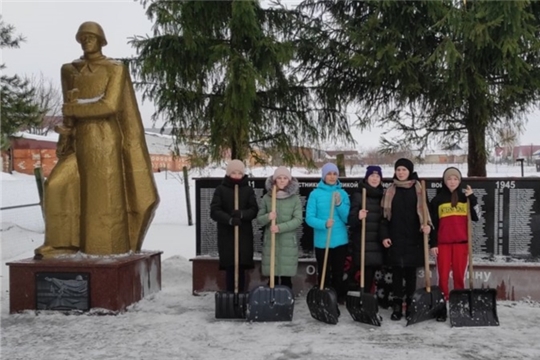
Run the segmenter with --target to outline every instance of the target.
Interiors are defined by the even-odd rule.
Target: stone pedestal
[[[43,282],[45,278],[51,283],[50,287],[51,297],[57,296],[61,301],[51,299],[56,304],[63,302],[70,303],[69,295],[66,296],[67,300],[62,299],[57,284],[53,284],[53,279],[58,279],[57,283],[62,287],[62,280],[66,285],[75,284],[71,293],[73,298],[79,299],[77,291],[83,294],[80,302],[90,309],[102,309],[114,312],[122,312],[130,305],[137,302],[146,296],[161,290],[161,252],[142,252],[142,253],[123,256],[89,257],[68,257],[42,260],[26,259],[8,263],[10,271],[10,313],[39,309],[43,308],[42,301],[38,307],[38,294],[37,285],[40,281],[40,302],[44,297],[42,295],[45,283],[45,292],[48,284]],[[75,279],[87,281],[84,287],[77,288]]]

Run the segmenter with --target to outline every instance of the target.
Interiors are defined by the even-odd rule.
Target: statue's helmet
[[[90,21],[81,24],[77,32],[76,37],[77,42],[81,43],[81,38],[82,34],[89,33],[95,35],[100,41],[101,46],[103,46],[107,45],[107,40],[106,40],[104,32],[102,28],[98,23]]]

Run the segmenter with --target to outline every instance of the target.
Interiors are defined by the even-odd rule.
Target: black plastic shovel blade
[[[244,319],[248,300],[248,294],[242,293],[236,294],[232,292],[215,292],[215,319]]]
[[[495,289],[462,289],[460,290],[452,290],[449,295],[449,309],[450,323],[452,327],[494,326],[499,326],[499,321],[497,313],[496,302],[497,293]]]
[[[250,293],[248,307],[246,315],[246,320],[256,322],[292,321],[294,309],[294,295],[289,287],[278,285],[273,288],[273,289],[267,286],[260,286],[254,289]]]
[[[421,289],[417,289],[413,295],[409,311],[409,316],[407,319],[407,326],[420,322],[436,318],[446,310],[446,303],[441,289],[437,286],[432,286],[429,293],[426,288]]]
[[[326,288],[324,289],[319,289],[318,286],[313,286],[307,294],[307,303],[311,316],[317,320],[329,324],[338,324],[339,312],[337,301],[337,296],[334,290]]]
[[[375,326],[381,326],[381,318],[378,313],[378,304],[377,299],[374,295],[367,293],[350,291],[347,295],[346,300],[346,307],[354,321],[355,321]]]

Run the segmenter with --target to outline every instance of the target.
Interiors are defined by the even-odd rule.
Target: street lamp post
[[[521,177],[524,177],[524,158],[518,158],[517,157],[516,162],[519,162],[521,167]]]

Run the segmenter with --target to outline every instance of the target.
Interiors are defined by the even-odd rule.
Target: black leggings
[[[234,292],[234,266],[226,268],[226,291],[229,292]],[[245,271],[241,266],[239,269],[239,274],[238,291],[240,292],[244,292],[245,284]]]
[[[333,287],[338,297],[344,297],[346,291],[343,280],[345,260],[348,253],[348,245],[343,245],[335,248],[330,248],[329,250],[325,281],[325,287]],[[318,284],[320,284],[323,270],[323,266],[325,251],[325,249],[315,248],[315,252],[318,270]]]
[[[409,300],[415,292],[416,288],[416,277],[417,267],[392,267],[392,287],[393,295],[394,299],[403,299],[404,294]],[[403,280],[405,280],[405,286],[403,286]]]

